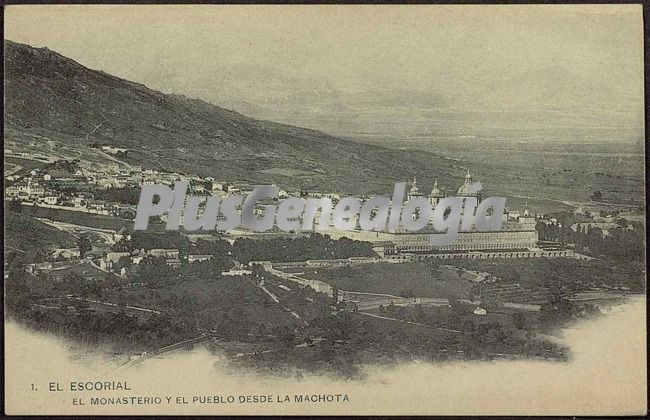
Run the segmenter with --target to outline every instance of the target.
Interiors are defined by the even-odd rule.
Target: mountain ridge
[[[45,133],[50,140],[81,151],[93,144],[107,144],[128,148],[130,152],[125,162],[151,168],[198,174],[228,180],[246,179],[261,183],[273,182],[285,187],[299,188],[306,184],[318,184],[321,188],[350,193],[390,192],[392,182],[407,180],[416,174],[425,185],[435,178],[462,178],[463,168],[455,161],[431,153],[396,150],[344,140],[318,131],[265,120],[257,120],[198,99],[158,92],[141,84],[88,68],[67,57],[46,48],[37,48],[5,40],[5,118],[6,136],[12,142],[22,143],[25,137],[37,138]]]

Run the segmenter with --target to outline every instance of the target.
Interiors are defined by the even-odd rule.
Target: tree
[[[527,322],[526,318],[523,314],[519,312],[515,312],[512,316],[513,325],[518,329],[525,329],[527,325]]]
[[[416,296],[412,290],[413,289],[402,289],[400,293],[400,295],[408,298],[412,298]]]
[[[9,209],[13,212],[19,213],[22,212],[22,208],[21,201],[18,199],[14,199],[10,201],[10,204]]]
[[[43,262],[46,260],[47,256],[46,252],[41,248],[38,248],[34,253],[33,257],[33,261],[37,263],[42,262]]]
[[[414,313],[414,317],[417,321],[422,322],[425,320],[425,313],[421,304],[419,304],[415,306]]]
[[[395,314],[396,307],[395,306],[392,300],[387,307],[386,309],[387,311],[391,316]]]
[[[88,238],[87,236],[80,236],[77,241],[77,245],[80,253],[80,258],[84,258],[87,252],[92,250],[92,244]]]
[[[282,343],[285,348],[289,350],[293,349],[294,345],[294,341],[296,337],[294,333],[290,330],[290,329],[286,328],[278,335],[278,340]]]
[[[333,301],[333,305],[337,305],[339,300],[339,293],[338,288],[335,284],[333,287],[333,295],[332,299]]]

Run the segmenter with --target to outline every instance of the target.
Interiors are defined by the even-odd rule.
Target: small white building
[[[479,315],[482,316],[487,315],[487,311],[483,308],[479,307],[476,307],[473,312],[475,315]]]
[[[44,197],[43,196],[43,200],[46,204],[51,205],[56,205],[58,201],[58,197],[54,195],[48,195]]]
[[[233,268],[228,271],[223,271],[221,274],[225,276],[239,276],[248,275],[252,274],[252,271],[247,269],[241,268]]]
[[[178,249],[150,249],[147,254],[153,257],[175,258],[178,258],[180,253]]]
[[[74,197],[73,202],[74,207],[77,208],[81,208],[86,206],[86,200],[84,197],[78,196],[76,197]]]
[[[213,257],[213,255],[188,255],[188,261],[189,263],[205,261],[211,260]]]
[[[106,255],[106,260],[115,263],[117,263],[121,258],[130,256],[130,252],[108,252]]]
[[[18,187],[14,186],[10,186],[5,189],[5,195],[8,197],[18,197],[19,193],[20,192]]]

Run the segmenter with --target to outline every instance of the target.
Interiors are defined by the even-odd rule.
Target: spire
[[[472,182],[472,176],[471,176],[469,168],[468,167],[467,173],[465,177],[465,184],[471,184]]]
[[[526,199],[524,210],[524,217],[529,217],[528,204],[528,196]]]
[[[415,196],[420,196],[421,194],[418,187],[417,186],[417,181],[415,175],[410,189],[408,194],[410,197]]]
[[[443,192],[439,189],[437,177],[434,182],[433,188],[430,195],[432,197],[439,197],[443,196]]]

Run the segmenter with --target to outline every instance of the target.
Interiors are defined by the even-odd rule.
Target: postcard
[[[5,414],[22,415],[640,415],[647,413],[645,128],[643,11],[641,5],[8,5],[4,11],[4,308]]]

